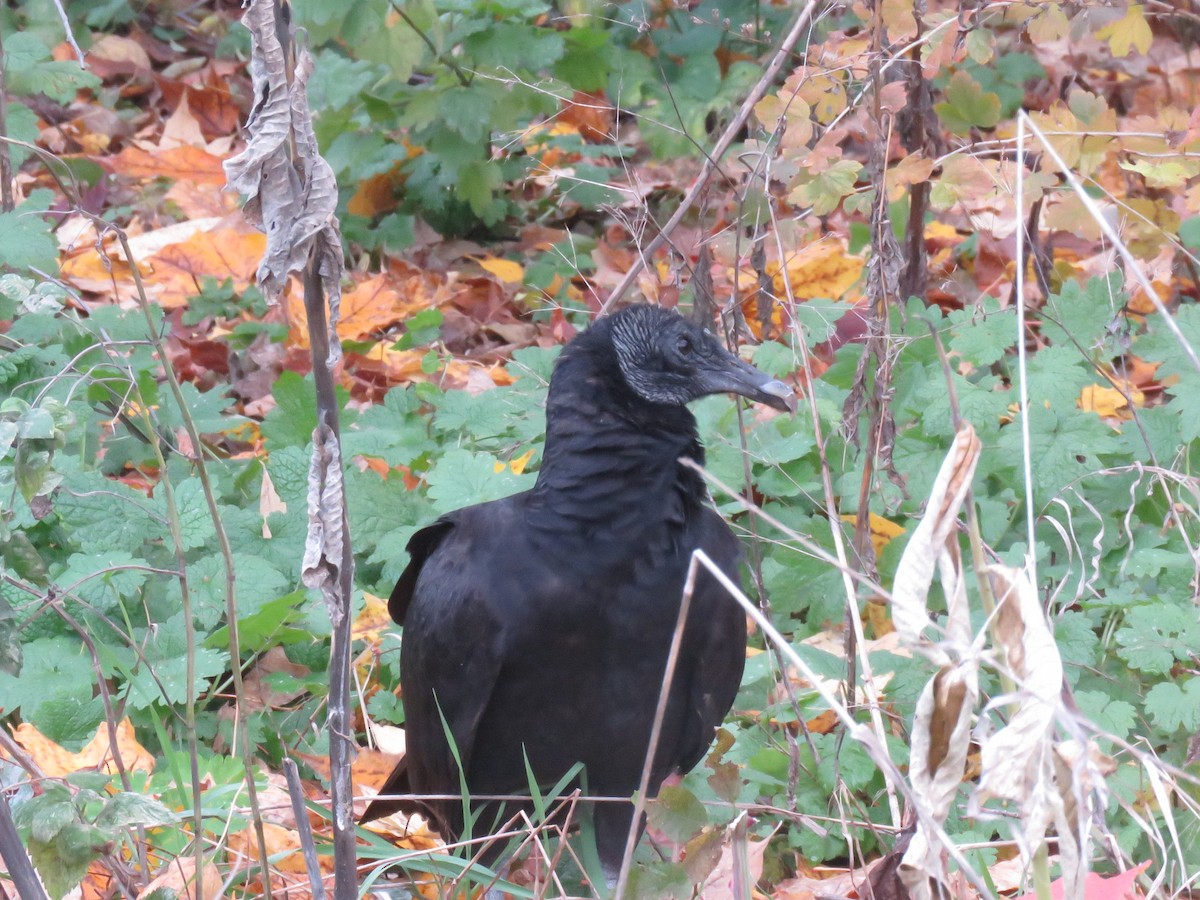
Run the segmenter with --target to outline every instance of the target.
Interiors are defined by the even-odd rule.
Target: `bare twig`
[[[296,764],[289,756],[283,760],[283,769],[287,784],[298,836],[307,873],[308,873],[313,900],[325,900],[325,892],[308,815],[304,800],[304,793]]]
[[[623,900],[627,886],[632,864],[632,859],[639,833],[641,820],[645,807],[653,767],[679,653],[695,587],[695,582],[698,570],[698,556],[702,555],[702,551],[696,550],[691,558],[683,590],[680,607],[667,659],[640,781],[634,804],[634,813],[629,832],[614,895],[614,900]]]
[[[15,208],[15,204],[12,186],[13,173],[10,150],[7,142],[0,141],[0,211],[9,212]],[[4,76],[5,58],[2,37],[0,33],[0,134],[7,134],[7,105],[8,101]]]
[[[0,855],[15,886],[21,900],[46,900],[47,896],[21,841],[12,817],[6,793],[0,789]]]

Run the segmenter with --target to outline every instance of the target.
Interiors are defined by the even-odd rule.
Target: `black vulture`
[[[638,788],[692,550],[700,547],[732,580],[738,577],[739,541],[710,504],[705,482],[679,459],[705,460],[688,403],[705,395],[732,392],[782,410],[795,410],[793,390],[729,353],[712,335],[672,311],[641,303],[599,320],[568,344],[556,364],[549,390],[542,464],[534,487],[524,493],[454,511],[414,534],[408,545],[410,561],[390,597],[389,611],[403,629],[400,666],[408,751],[380,793],[407,796],[372,801],[363,821],[401,809],[423,812],[448,841],[460,836],[464,820],[461,800],[419,800],[419,794],[458,795],[464,782],[471,795],[529,794],[528,762],[542,789],[549,789],[578,762],[584,764],[589,795],[629,798]],[[702,759],[739,688],[746,648],[745,614],[709,574],[702,573],[695,587],[650,780],[651,795],[672,772],[686,773]],[[608,880],[618,873],[633,812],[633,803],[596,803],[594,817],[598,853]],[[449,729],[459,761],[445,738]]]

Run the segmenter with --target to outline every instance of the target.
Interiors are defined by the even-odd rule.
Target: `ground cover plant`
[[[1162,3],[653,3],[313,0],[292,9],[314,62],[303,107],[338,194],[328,191],[344,254],[336,379],[345,506],[353,558],[352,689],[355,795],[379,786],[403,746],[398,644],[383,602],[404,565],[407,537],[443,512],[528,488],[540,463],[546,385],[559,347],[600,312],[639,296],[698,315],[801,396],[796,417],[736,408],[724,397],[696,403],[714,503],[745,540],[747,607],[756,618],[741,692],[704,765],[647,805],[653,843],[638,850],[627,896],[721,898],[932,892],[930,878],[961,896],[1046,892],[1055,878],[1071,896],[1188,896],[1200,871],[1198,538],[1200,137],[1195,9]],[[224,186],[254,103],[251,42],[237,5],[33,1],[1,11],[0,198],[0,842],[4,892],[25,897],[19,839],[50,896],[313,896],[309,872],[334,882],[330,834],[330,614],[304,578],[312,432],[323,403],[300,276],[255,284],[273,248]],[[447,850],[417,821],[359,833],[357,879],[371,891],[397,876],[421,896],[446,896],[493,875],[466,871],[477,845]],[[515,896],[593,895],[578,850],[535,822],[514,828],[526,846],[504,887]]]

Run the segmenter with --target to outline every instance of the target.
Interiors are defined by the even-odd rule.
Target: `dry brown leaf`
[[[202,148],[207,148],[207,142],[200,124],[190,109],[187,92],[181,95],[175,110],[164,123],[159,145],[161,150],[188,146]]]
[[[190,297],[199,293],[203,278],[232,279],[235,289],[244,290],[251,282],[266,241],[259,233],[219,227],[219,219],[202,219],[179,223],[129,238],[130,251],[138,264],[148,298],[169,309],[185,305]],[[120,303],[134,302],[138,293],[131,269],[119,244],[112,240],[105,244],[103,256],[93,245],[64,259],[61,264],[62,278],[81,290],[103,295],[112,295]]]
[[[150,77],[152,64],[144,48],[133,39],[113,34],[107,34],[97,38],[87,52],[87,61],[89,70],[104,80],[115,75]]]
[[[114,894],[114,881],[112,873],[104,860],[98,859],[89,863],[87,873],[79,887],[80,900],[110,900]],[[0,872],[5,871],[1,862],[0,864]]]
[[[404,729],[396,726],[387,725],[372,721],[369,726],[378,751],[393,757],[402,756],[406,750],[406,737]]]
[[[197,887],[195,856],[180,856],[166,864],[155,878],[138,893],[138,900],[147,897],[158,889],[163,888],[173,891],[180,897],[190,900],[202,894],[205,900],[220,900],[224,897],[223,888],[223,879],[217,867],[207,860],[203,867],[198,892]]]
[[[291,662],[282,647],[275,646],[260,656],[245,677],[245,695],[247,707],[251,709],[284,709],[298,697],[306,693],[306,688],[299,686],[287,691],[276,689],[270,685],[270,676],[280,672],[299,680],[310,673],[308,666]]]
[[[923,632],[932,623],[927,611],[927,597],[936,566],[942,569],[944,579],[953,567],[942,562],[980,455],[981,444],[970,424],[966,422],[960,429],[931,489],[925,515],[912,534],[897,569],[892,592],[892,619],[904,642],[913,647],[918,647],[940,665],[950,664],[953,660],[938,645],[929,643]],[[947,627],[959,628],[959,619],[953,616]],[[955,596],[955,592],[947,588],[947,596]],[[969,622],[965,637],[969,644]],[[955,640],[965,636],[957,634]]]
[[[788,259],[784,267],[775,259],[766,263],[766,273],[772,280],[772,291],[777,298],[804,301],[818,298],[843,299],[847,292],[859,279],[865,263],[861,256],[849,254],[843,241],[831,237],[808,244]],[[747,322],[759,338],[765,337],[759,332],[761,317],[757,309],[758,289],[758,276],[752,269],[743,267],[740,273],[729,272],[727,277],[733,282],[735,276],[743,291],[743,305]],[[777,329],[785,324],[782,305],[777,303],[772,312],[772,323]]]
[[[206,67],[207,82],[201,85],[189,84],[183,85],[182,96],[186,97],[190,112],[199,124],[203,135],[208,140],[207,147],[211,154],[223,156],[227,152],[224,147],[233,136],[237,135],[242,113],[238,104],[229,88],[230,81],[228,76],[215,71],[211,65]],[[164,97],[169,98],[170,90],[164,90]]]
[[[760,841],[748,838],[746,817],[743,812],[727,830],[728,839],[723,846],[720,859],[700,889],[700,895],[708,900],[732,900],[745,896],[740,883],[743,877],[753,886],[761,878],[765,851],[775,831]],[[738,856],[745,854],[749,872],[742,873]]]
[[[266,466],[262,466],[261,472],[262,478],[260,490],[259,513],[262,518],[262,537],[269,540],[272,536],[269,526],[269,516],[276,513],[286,513],[288,508],[275,489]]]
[[[263,826],[267,855],[275,860],[270,865],[272,890],[285,895],[291,900],[307,900],[312,896],[305,862],[301,851],[298,831],[264,821]],[[241,831],[230,833],[226,843],[227,856],[237,870],[258,866],[260,860],[258,843],[254,827],[249,827]],[[333,856],[320,854],[317,858],[319,869],[323,875],[333,873]],[[261,874],[253,874],[250,880],[251,887],[262,892]]]
[[[797,876],[780,882],[772,893],[773,900],[816,900],[816,898],[837,897],[849,898],[868,896],[864,891],[872,872],[880,863],[882,858],[878,858],[857,869],[838,869],[827,867],[812,867],[801,863]]]
[[[903,159],[896,165],[885,172],[885,186],[889,199],[894,203],[906,194],[913,184],[922,183],[928,181],[934,167],[934,162],[918,152],[909,155]]]

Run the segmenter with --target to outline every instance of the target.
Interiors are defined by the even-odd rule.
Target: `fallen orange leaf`
[[[14,738],[29,754],[48,777],[60,777],[85,769],[99,769],[111,773],[117,772],[107,724],[99,726],[94,736],[78,754],[70,751],[48,738],[30,723],[22,723],[13,730]],[[136,740],[130,720],[125,718],[116,727],[117,746],[123,767],[128,771],[152,772],[155,764],[154,757]]]
[[[192,146],[180,146],[165,150],[149,150],[130,145],[117,154],[103,161],[116,173],[137,179],[148,180],[161,177],[220,187],[225,186],[226,180],[222,159],[202,149]]]
[[[231,278],[235,290],[243,290],[252,283],[266,248],[266,236],[259,231],[242,231],[224,228],[196,235],[183,242],[166,247],[147,262],[153,267],[157,302],[165,308],[171,309],[186,305],[190,297],[199,293],[204,278],[211,277],[219,283]]]
[[[435,276],[413,267],[366,277],[342,295],[337,333],[344,340],[359,341],[400,322],[414,314],[438,303],[443,298],[437,293],[438,282]],[[285,300],[292,329],[292,340],[301,347],[309,347],[310,343],[302,297],[289,295]]]

